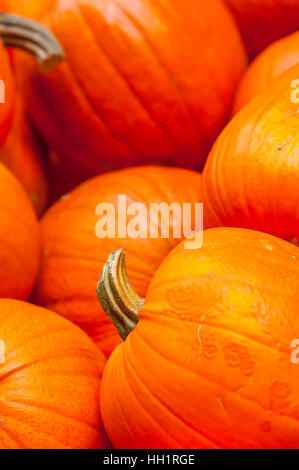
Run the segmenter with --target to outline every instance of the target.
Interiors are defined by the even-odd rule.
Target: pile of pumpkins
[[[1,100],[0,121],[0,448],[177,448],[299,448],[299,0],[0,0],[0,57]],[[102,202],[115,204],[119,194],[147,206],[152,202],[203,203],[204,217],[203,247],[188,251],[182,238],[96,238],[96,206]]]

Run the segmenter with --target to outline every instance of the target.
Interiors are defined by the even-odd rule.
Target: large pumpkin
[[[45,173],[44,163],[46,155],[46,150],[30,124],[25,108],[24,101],[21,92],[18,92],[16,98],[12,126],[3,146],[0,150],[0,161],[17,177],[24,187],[30,198],[35,208],[38,215],[41,215],[47,205],[48,193],[48,185]]]
[[[225,4],[229,7],[234,15],[249,53],[251,57],[254,57],[270,44],[276,40],[286,35],[299,29],[299,0],[224,0]]]
[[[298,31],[290,35],[273,43],[258,56],[249,67],[241,81],[235,99],[233,109],[234,114],[237,112],[248,103],[260,92],[267,88],[272,80],[299,62],[299,31]]]
[[[54,313],[24,302],[0,299],[0,342],[1,352],[0,375],[1,384],[0,409],[1,424],[0,429],[0,448],[4,449],[95,448],[102,448],[109,445],[102,426],[99,397],[102,372],[105,364],[105,358],[87,336],[77,327]]]
[[[81,178],[99,173],[99,171],[141,164],[170,162],[178,166],[197,169],[201,167],[213,142],[225,124],[236,86],[245,67],[246,59],[241,39],[231,15],[219,0],[206,2],[178,0],[167,0],[163,2],[134,0],[58,0],[46,8],[43,15],[39,14],[39,20],[50,27],[61,43],[66,54],[67,61],[50,74],[42,74],[28,58],[20,56],[18,62],[32,117],[36,125],[49,145],[67,166],[75,162],[79,166]],[[36,0],[36,9],[40,10],[40,2]],[[33,15],[32,5],[28,14]]]
[[[143,301],[133,294],[125,273],[123,251],[117,252],[110,257],[99,286],[99,293],[108,314],[120,329],[126,323],[128,335],[124,343],[117,347],[110,357],[104,372],[101,394],[101,406],[104,425],[113,445],[120,448],[299,448],[299,381],[295,339],[299,337],[299,249],[292,244],[266,234],[242,229],[218,229],[204,231],[203,248],[196,250],[185,249],[183,242],[170,253],[154,276],[147,293],[144,307],[137,313]]]
[[[24,300],[28,299],[32,291],[36,278],[38,270],[40,258],[40,235],[38,222],[31,202],[25,191],[21,185],[9,171],[0,163],[0,185],[1,191],[0,214],[0,238],[1,242],[0,251],[0,297],[9,297]]]
[[[170,219],[170,229],[168,238],[141,238],[133,239],[119,234],[120,238],[97,238],[95,231],[97,223],[101,220],[100,214],[95,213],[97,206],[101,203],[112,204],[115,209],[115,215],[109,215],[109,223],[118,218],[122,211],[118,209],[118,195],[127,195],[127,206],[131,203],[143,203],[148,210],[151,202],[164,202],[168,204],[177,202],[181,208],[183,204],[201,202],[201,178],[200,174],[187,170],[157,167],[139,167],[105,174],[88,181],[58,202],[46,213],[41,222],[42,244],[42,261],[37,284],[34,294],[34,302],[55,311],[74,322],[86,331],[107,355],[111,352],[115,345],[119,342],[118,337],[103,311],[100,310],[95,294],[99,274],[109,254],[113,250],[124,246],[130,255],[128,268],[134,285],[140,295],[145,295],[149,283],[153,274],[165,256],[184,236],[182,230],[180,238],[176,238],[172,229],[175,220],[180,229],[183,222],[177,219]],[[141,221],[149,222],[149,215],[145,214]],[[128,215],[128,222],[134,218]],[[157,224],[161,228],[161,218]]]
[[[203,197],[205,205],[205,218],[206,226],[231,226],[249,228],[264,231],[288,240],[295,238],[299,239],[299,120],[299,63],[272,82],[264,93],[260,94],[235,116],[216,142],[209,157],[203,173]]]

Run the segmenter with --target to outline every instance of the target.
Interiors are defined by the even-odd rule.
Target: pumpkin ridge
[[[16,443],[16,448],[14,445],[14,449],[25,449],[25,447],[16,437],[13,432],[9,429],[7,429],[7,425],[5,428],[5,424],[1,423],[1,429],[4,434],[9,437],[12,441]],[[1,412],[1,416],[3,416],[3,418],[8,418],[13,419],[15,418],[12,418],[8,415],[6,415]],[[1,431],[0,433],[0,438],[1,436]],[[16,421],[18,421],[17,419]]]
[[[0,375],[0,386],[1,388],[1,383],[8,381],[6,380],[12,378],[11,376],[15,374],[17,375],[20,372],[35,366],[39,364],[40,363],[45,363],[49,360],[56,359],[68,359],[77,357],[82,358],[82,355],[79,350],[77,351],[76,349],[76,354],[73,353],[73,351],[68,351],[67,349],[65,350],[61,350],[61,354],[51,356],[51,358],[46,357],[41,359],[37,359],[33,361],[26,363],[21,364],[10,370]],[[86,375],[81,374],[82,376],[87,377],[92,377],[92,375]],[[69,354],[68,356],[66,353],[67,351]],[[69,374],[67,375],[71,376],[73,375]],[[81,348],[81,352],[83,351]],[[94,358],[90,358],[88,359],[92,359]]]
[[[4,433],[8,434],[9,436],[13,438],[16,443],[17,441],[18,447],[19,445],[21,449],[26,449],[26,448],[16,437],[13,432],[9,429],[9,432],[6,427],[6,429],[4,429]],[[59,443],[62,447],[62,448],[66,448],[65,444],[58,440],[57,437],[52,434],[49,433],[44,430],[39,430],[39,434],[41,434],[47,437],[54,438],[55,436],[55,441]],[[9,419],[15,421],[19,423],[24,424],[24,422],[20,419],[19,419],[14,416],[10,416],[6,415]],[[32,425],[27,422],[26,421],[26,426],[33,430],[33,431],[37,430]],[[2,401],[2,397],[0,400]]]
[[[140,376],[137,372],[137,370],[133,368],[132,364],[130,363],[129,354],[126,355],[126,362],[124,362],[124,368],[128,370],[131,368],[131,376],[135,378],[141,385],[162,408],[174,418],[181,422],[185,426],[190,428],[194,432],[202,438],[202,437],[210,443],[216,444],[217,448],[220,448],[220,444],[215,440],[211,439],[201,432],[200,432],[189,423],[185,422],[182,417],[176,414],[171,410],[162,402],[161,398],[157,397],[153,392],[153,391],[148,388],[140,377]],[[160,427],[169,435],[169,431],[163,428],[161,424],[159,424],[156,420],[145,407],[142,402],[138,399],[137,394],[135,394],[129,380],[128,382],[128,386],[131,386],[131,390],[134,396],[141,406],[146,412],[155,422]],[[170,436],[175,442],[176,440],[174,437],[170,435]],[[181,447],[177,442],[178,448],[182,448]]]
[[[262,285],[256,285],[251,282],[252,281],[230,278],[228,279],[219,277],[211,275],[207,274],[202,279],[208,280],[206,279],[210,279],[216,282],[223,283],[224,281],[229,284],[230,283],[234,283],[238,282],[240,286],[241,285],[248,287],[252,287],[252,288],[262,292],[267,292],[271,294],[274,294],[279,297],[293,299],[293,296],[285,294],[286,293],[283,294],[261,284]],[[159,284],[159,289],[162,287],[166,286],[173,283],[173,280],[169,281],[165,279],[165,282]],[[155,292],[153,287],[151,292]],[[143,312],[139,312],[142,314],[143,316]]]
[[[183,365],[175,361],[164,356],[145,340],[140,334],[137,328],[133,331],[144,343],[153,352],[161,358],[168,362],[174,363],[177,367],[185,369]],[[238,394],[238,390],[234,390],[227,387],[221,384],[221,388],[225,390],[230,393],[235,394],[241,399],[249,402],[266,412],[272,411],[264,407],[259,403],[248,397],[239,393]],[[187,370],[204,381],[217,386],[218,384],[212,380],[206,377],[202,374],[190,369]],[[283,414],[282,416],[289,419],[299,423],[299,416],[298,418],[294,416],[286,414]]]
[[[70,421],[77,423],[83,427],[88,427],[93,430],[97,432],[98,432],[98,428],[94,425],[85,421],[83,422],[78,418],[76,418],[72,416],[67,415],[50,407],[43,404],[35,404],[30,402],[30,400],[19,400],[21,399],[16,400],[8,399],[1,397],[0,396],[0,401],[6,405],[10,406],[11,405],[26,405],[30,407],[45,410],[57,415]],[[47,435],[51,436],[55,436],[55,434],[47,433]],[[19,411],[22,413],[22,410]]]
[[[252,137],[257,128],[256,124],[276,101],[279,96],[283,95],[286,87],[285,80],[282,79],[279,87],[278,83],[279,79],[276,79],[277,86],[271,90],[274,92],[270,95],[267,90],[257,96],[238,113],[233,118],[216,141],[214,145],[213,157],[210,161],[208,160],[203,173],[203,186],[206,199],[209,203],[209,212],[213,214],[213,218],[215,222],[215,213],[222,226],[224,219],[227,225],[233,226],[235,220],[228,214],[234,212],[226,208],[230,201],[226,199],[224,204],[226,190],[219,191],[219,180],[221,188],[225,188],[224,171],[219,172],[220,164],[225,166],[227,159],[227,152],[224,150],[230,147],[232,141],[236,147],[237,139],[234,137],[244,132],[244,125],[242,128],[239,123],[243,121],[248,124],[250,121],[250,133],[246,135],[246,143],[247,141],[246,153],[243,144],[242,153],[246,154],[248,159],[251,156],[250,151],[253,144]],[[246,204],[242,206],[244,214],[246,208],[247,218],[244,220],[249,220],[253,217],[248,217],[250,204],[248,204],[248,192],[245,194],[239,190],[238,197],[242,195]],[[209,184],[214,184],[214,190],[212,191],[211,198],[207,196],[209,193],[206,183],[206,176],[208,174]],[[221,210],[217,213],[213,203],[215,200],[216,193],[218,195],[217,204],[220,205]],[[233,214],[233,218],[237,218],[239,227],[245,227],[245,223],[238,220],[238,214]],[[256,222],[258,217],[262,218],[258,211],[253,214]],[[261,225],[254,223],[259,231]],[[254,121],[252,118],[252,112],[254,109]],[[242,183],[245,187],[245,180],[243,177]],[[232,161],[237,158],[234,154]],[[257,110],[257,103],[261,105]],[[244,172],[247,166],[244,163]],[[260,97],[264,98],[263,102]],[[230,223],[226,222],[230,219]]]
[[[119,398],[117,393],[114,393],[114,399],[117,403],[119,409],[122,417],[124,420],[132,435],[133,436],[134,436],[134,432],[131,425],[130,425],[129,421],[126,416],[124,411],[119,401]],[[104,380],[104,377],[103,378]]]
[[[114,0],[118,7],[124,14],[132,23],[140,33],[144,39],[149,48],[161,67],[165,72],[169,79],[169,81],[174,89],[176,89],[177,93],[182,100],[187,110],[189,115],[194,123],[199,132],[206,147],[210,147],[211,143],[207,136],[203,131],[197,118],[187,100],[182,89],[179,87],[178,83],[173,81],[171,75],[170,71],[166,65],[149,39],[141,24],[129,12],[116,0]]]
[[[197,322],[184,318],[185,319],[175,317],[168,314],[164,315],[165,317],[182,321],[195,326],[205,326],[226,332],[230,332],[237,336],[241,338],[252,342],[257,345],[278,353],[277,349],[269,344],[260,341],[251,336],[245,336],[245,334],[236,330],[231,330],[233,329],[225,327],[222,325],[216,325],[211,323],[207,323],[205,320],[200,324]],[[141,318],[151,320],[153,317],[157,323],[158,323],[156,314],[148,312]],[[163,320],[159,319],[160,323],[164,325]]]
[[[176,447],[180,448],[180,446],[176,440],[176,439],[169,435],[168,431],[164,429],[164,427],[159,423],[156,420],[144,406],[135,393],[129,381],[127,379],[127,385],[130,389],[135,399],[141,407],[150,418],[158,427],[160,429],[162,429],[165,434],[170,437],[173,442],[175,443]],[[129,368],[128,367],[127,365],[124,360],[125,356],[124,354],[123,360],[123,364],[124,370]],[[138,381],[142,383],[142,386],[144,386],[143,384],[136,374],[137,380]],[[121,413],[124,413],[123,409]],[[117,392],[115,395],[118,396]],[[134,436],[134,431],[133,434]]]
[[[79,9],[82,17],[90,32],[95,42],[109,63],[121,78],[131,92],[134,98],[139,103],[142,108],[150,118],[150,119],[165,135],[169,141],[173,144],[175,149],[179,152],[178,156],[182,156],[186,150],[182,147],[180,143],[176,141],[175,137],[168,131],[164,124],[157,119],[153,113],[149,110],[147,106],[143,101],[143,100],[130,84],[122,72],[99,42],[89,24],[88,20],[82,11],[79,4]]]
[[[131,149],[129,145],[120,138],[114,131],[100,112],[95,107],[89,98],[83,87],[81,87],[79,83],[77,78],[73,72],[69,64],[66,61],[64,64],[68,71],[72,79],[74,85],[77,91],[88,107],[96,121],[101,123],[103,126],[118,144],[122,144],[129,152],[131,155],[136,157],[137,154]]]

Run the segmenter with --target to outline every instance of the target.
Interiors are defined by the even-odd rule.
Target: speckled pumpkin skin
[[[77,327],[54,313],[28,303],[14,300],[0,299],[0,326],[1,354],[4,346],[4,363],[0,363],[0,449],[79,449],[108,448],[109,444],[102,425],[99,401],[101,378],[105,362],[105,358],[87,336]]]

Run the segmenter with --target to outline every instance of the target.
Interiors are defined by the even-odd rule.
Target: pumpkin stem
[[[144,304],[145,299],[138,296],[131,284],[128,278],[125,261],[125,253],[123,249],[111,253],[104,267],[102,275],[98,285],[97,292],[98,297],[104,311],[116,327],[121,338],[125,340],[129,334],[135,327],[139,320],[138,312]]]
[[[3,42],[6,47],[15,47],[29,52],[44,68],[48,69],[53,68],[58,65],[64,57],[63,51],[57,39],[52,34],[52,33],[34,21],[15,15],[0,13],[0,33]]]

